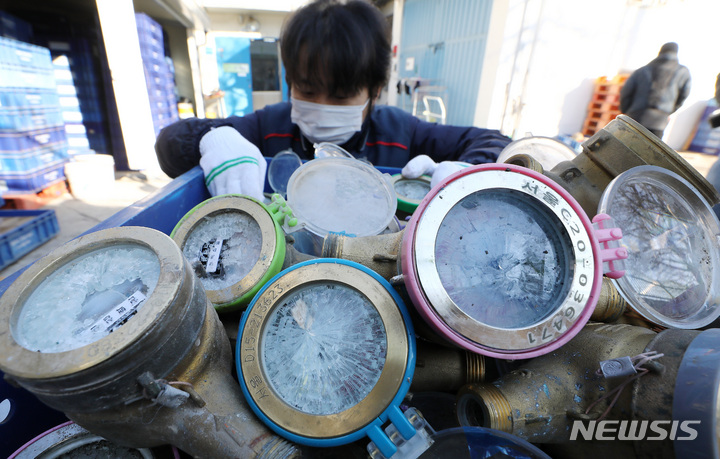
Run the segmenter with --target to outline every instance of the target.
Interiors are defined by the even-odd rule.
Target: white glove
[[[267,164],[258,148],[242,136],[237,130],[229,126],[223,126],[211,130],[202,137],[199,144],[199,148],[201,156],[200,165],[204,173],[206,186],[212,196],[227,194],[242,194],[263,201],[263,193]]]
[[[469,166],[469,163],[454,161],[445,161],[437,163],[427,155],[420,155],[413,158],[405,165],[401,171],[401,175],[406,178],[412,179],[420,177],[422,175],[431,175],[431,187],[433,188],[447,177],[456,172]]]

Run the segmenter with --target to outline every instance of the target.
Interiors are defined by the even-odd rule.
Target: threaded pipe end
[[[295,445],[279,437],[275,437],[267,442],[264,446],[263,451],[258,454],[257,459],[297,459],[302,457],[301,450]]]
[[[591,316],[591,320],[596,321],[610,323],[617,321],[624,313],[629,306],[608,278],[603,278],[601,287],[601,291],[595,308]]]
[[[485,378],[486,368],[485,357],[482,355],[470,352],[465,352],[466,364],[466,383],[479,383],[484,382]]]
[[[322,248],[322,258],[342,258],[342,249],[344,237],[340,235],[331,233],[324,237]]]
[[[457,396],[456,413],[459,423],[464,426],[479,426],[503,431],[512,434],[513,428],[512,407],[499,389],[491,384],[469,384],[460,389]]]

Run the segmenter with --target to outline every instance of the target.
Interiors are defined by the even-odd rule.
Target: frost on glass
[[[623,230],[623,245],[628,248],[628,256],[623,283],[630,286],[640,301],[663,316],[676,320],[693,317],[704,308],[712,284],[713,264],[711,242],[685,199],[654,184],[633,181],[618,189],[612,211],[616,224]]]
[[[196,274],[200,278],[204,288],[209,291],[218,290],[229,287],[239,282],[249,273],[259,260],[262,247],[262,234],[259,226],[253,217],[244,212],[235,211],[212,214],[200,220],[188,235],[183,248],[183,254],[190,262]],[[213,250],[220,250],[216,253],[213,259]]]
[[[395,209],[391,207],[387,192],[377,177],[357,168],[348,167],[343,164],[325,164],[324,167],[309,168],[295,183],[289,193],[290,204],[298,217],[324,233],[320,234],[324,236],[328,231],[339,232],[361,236],[376,234],[383,230]]]
[[[559,219],[534,198],[520,192],[509,190],[498,191],[488,190],[476,192],[462,199],[446,215],[439,229],[435,246],[436,266],[443,286],[454,303],[472,318],[487,325],[502,328],[519,328],[532,325],[552,314],[564,299],[570,287],[572,264],[571,242]]]
[[[156,254],[148,248],[126,244],[106,247],[81,256],[66,263],[46,277],[24,302],[14,327],[13,335],[18,343],[28,349],[39,352],[54,353],[76,349],[106,336],[132,318],[142,307],[145,299],[151,295],[157,284],[160,274],[160,264]]]
[[[273,389],[283,401],[302,412],[315,415],[326,415],[338,413],[352,407],[364,399],[374,387],[384,366],[387,353],[386,331],[380,315],[366,297],[356,290],[338,284],[331,283],[313,285],[296,290],[271,312],[263,331],[261,349],[263,370]]]
[[[398,195],[413,200],[422,200],[430,190],[430,184],[426,182],[418,180],[398,180],[394,186],[395,190]]]

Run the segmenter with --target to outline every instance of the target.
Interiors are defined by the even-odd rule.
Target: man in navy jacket
[[[386,83],[390,60],[390,48],[387,38],[387,22],[378,9],[364,0],[353,0],[343,3],[333,0],[317,0],[298,10],[284,27],[281,39],[281,51],[292,101],[268,106],[244,117],[233,116],[223,119],[185,119],[163,129],[157,137],[156,150],[160,166],[169,177],[176,177],[200,163],[211,194],[240,193],[261,198],[266,164],[262,156],[271,157],[284,150],[292,150],[303,159],[313,159],[315,143],[330,142],[339,145],[358,158],[365,158],[376,166],[407,167],[403,174],[410,177],[435,172],[437,163],[450,161],[474,164],[493,162],[511,140],[496,130],[441,125],[425,122],[398,108],[373,103]],[[454,172],[453,167],[443,167],[444,174]]]
[[[678,110],[687,98],[691,88],[691,77],[688,68],[678,63],[678,45],[672,41],[662,46],[657,57],[646,65],[634,71],[624,84],[621,90],[620,103],[620,110],[638,122],[659,138],[662,139],[666,127],[669,121],[668,116]]]

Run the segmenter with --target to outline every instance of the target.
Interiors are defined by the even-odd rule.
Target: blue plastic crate
[[[136,26],[141,43],[147,40],[148,38],[158,40],[162,43],[163,37],[163,33],[162,26],[156,21],[144,13],[135,13]]]
[[[0,64],[13,67],[15,66],[27,69],[43,71],[52,70],[52,63],[49,49],[8,38],[0,37]]]
[[[0,11],[0,36],[24,42],[32,42],[33,32],[31,24],[12,15],[4,11]]]
[[[32,89],[28,88],[24,89],[12,88],[7,89],[0,89],[0,104],[1,110],[15,110],[31,108],[42,109],[56,108],[59,104],[59,92],[48,89]]]
[[[52,128],[26,131],[4,131],[0,130],[0,154],[22,154],[31,152],[46,148],[57,148],[67,141],[67,136],[65,128],[60,126]]]
[[[65,180],[64,169],[65,163],[69,160],[65,149],[65,158],[48,165],[42,169],[26,173],[0,173],[0,190],[2,190],[2,195],[7,197],[19,194],[37,193],[50,186]]]
[[[0,269],[3,269],[23,256],[48,241],[59,233],[59,225],[54,210],[0,210],[0,225],[4,224],[10,218],[25,218],[30,217],[31,219],[0,234]]]
[[[65,123],[63,119],[64,115],[59,106],[52,108],[45,108],[39,107],[31,107],[20,109],[8,109],[0,108],[0,130],[9,131],[24,131],[58,127],[62,127]]]

